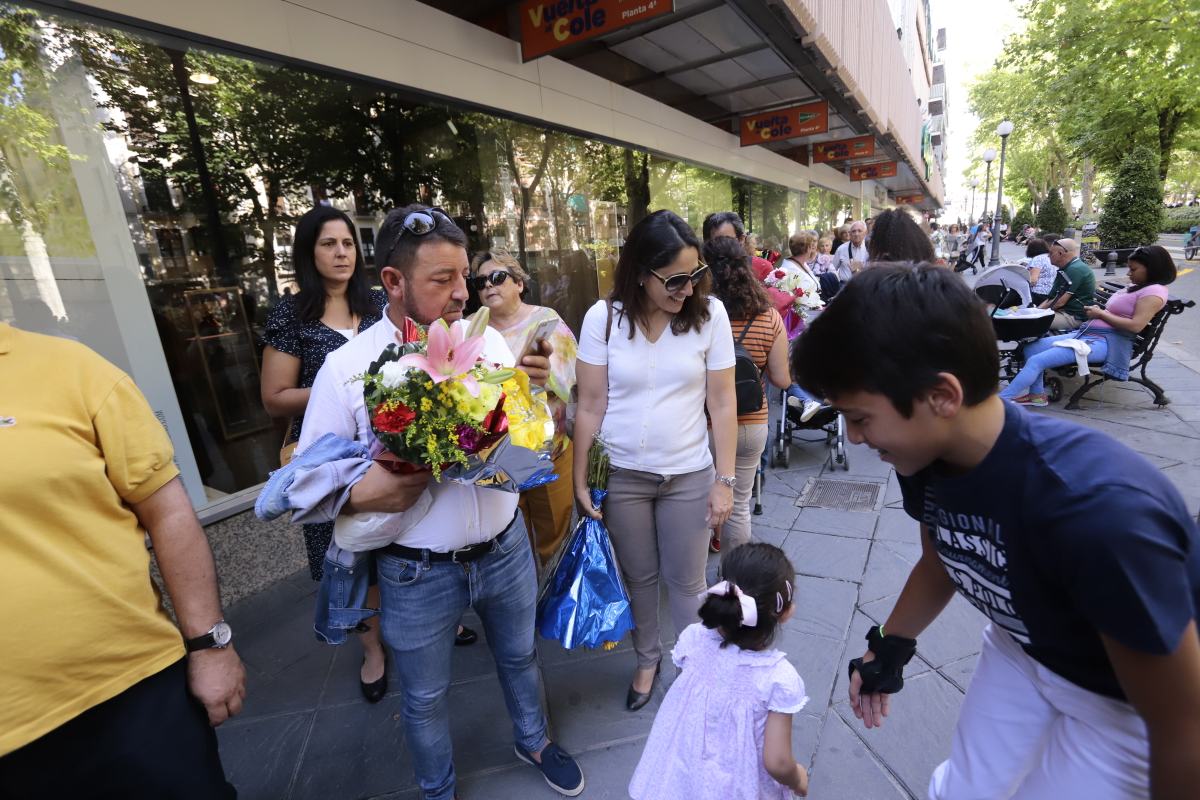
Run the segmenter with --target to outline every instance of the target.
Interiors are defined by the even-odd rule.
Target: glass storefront
[[[789,232],[829,217],[819,187],[805,194],[732,176],[714,170],[481,112],[454,108],[394,88],[162,41],[91,21],[0,3],[0,318],[24,328],[79,339],[133,375],[172,436],[191,497],[198,507],[259,484],[276,464],[285,421],[270,419],[260,403],[259,374],[266,314],[280,297],[295,290],[291,245],[292,222],[315,203],[333,204],[353,217],[371,269],[375,232],[388,208],[415,201],[441,205],[469,235],[473,249],[504,245],[517,254],[533,278],[532,301],[555,307],[575,331],[588,307],[611,286],[613,267],[630,226],[654,208],[672,208],[697,229],[709,211],[737,209],[766,243],[785,244]]]

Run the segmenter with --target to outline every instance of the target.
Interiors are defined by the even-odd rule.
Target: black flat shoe
[[[637,692],[632,685],[628,688],[626,703],[627,710],[632,711],[636,711],[644,707],[650,700],[661,669],[661,661],[656,667],[650,690],[644,693]]]
[[[373,704],[381,701],[386,694],[388,686],[386,670],[386,655],[385,657],[385,667],[384,674],[376,681],[369,683],[362,681],[360,676],[360,686],[363,696],[368,702]]]
[[[478,642],[478,634],[473,630],[463,625],[462,628],[456,635],[454,644],[457,646],[468,646]]]

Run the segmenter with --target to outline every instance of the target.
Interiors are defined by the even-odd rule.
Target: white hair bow
[[[755,627],[758,622],[757,604],[755,599],[745,594],[736,584],[724,580],[705,590],[707,595],[725,596],[731,590],[740,603],[742,614],[741,625],[745,627]]]

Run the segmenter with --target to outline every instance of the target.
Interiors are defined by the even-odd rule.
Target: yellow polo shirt
[[[0,756],[23,746],[179,660],[184,654],[181,635],[165,613],[151,578],[144,532],[130,506],[145,499],[178,475],[169,438],[131,378],[84,346],[68,340],[25,332],[0,322],[0,612]]]

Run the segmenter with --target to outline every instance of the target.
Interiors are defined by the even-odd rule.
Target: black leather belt
[[[497,549],[500,538],[510,531],[519,511],[514,514],[513,520],[503,531],[491,540],[475,544],[448,552],[441,552],[425,549],[407,547],[394,543],[382,548],[381,553],[395,556],[406,560],[417,561],[464,563],[475,561],[493,552]]]

